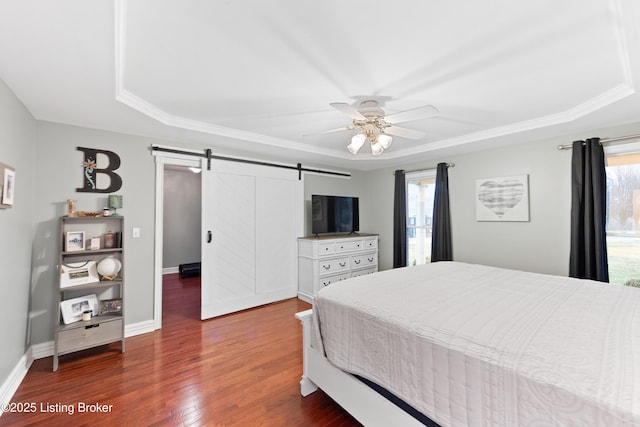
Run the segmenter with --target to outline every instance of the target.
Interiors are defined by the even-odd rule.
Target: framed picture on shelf
[[[97,271],[96,261],[90,260],[91,261],[86,261],[64,264],[61,267],[60,272],[61,276],[60,281],[60,289],[87,283],[96,282],[100,281]]]
[[[122,315],[122,298],[117,298],[115,299],[110,299],[100,300],[99,307],[99,315]]]
[[[101,238],[99,237],[92,237],[90,240],[90,245],[89,249],[92,250],[97,250],[101,249]]]
[[[94,313],[97,313],[98,309],[98,303],[97,296],[94,294],[84,296],[61,301],[60,304],[60,308],[64,324],[68,324],[82,320],[82,316],[83,312],[90,310]]]
[[[65,248],[66,252],[81,251],[85,249],[85,235],[84,231],[72,231],[66,232],[65,243]]]

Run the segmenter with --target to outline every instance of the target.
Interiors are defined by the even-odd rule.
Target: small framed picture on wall
[[[1,183],[2,185],[0,193],[0,208],[8,208],[12,207],[14,203],[15,187],[15,183],[16,171],[11,167],[3,163],[0,163],[0,179],[2,179]]]

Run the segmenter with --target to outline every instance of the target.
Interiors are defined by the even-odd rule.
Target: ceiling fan
[[[353,123],[345,127],[323,132],[324,133],[349,130],[358,130],[347,147],[352,154],[357,154],[366,141],[370,142],[372,155],[376,156],[380,154],[392,144],[392,136],[396,136],[409,139],[419,139],[425,136],[423,132],[396,126],[400,123],[429,118],[437,116],[438,110],[431,105],[427,105],[387,116],[376,100],[365,100],[360,103],[358,108],[346,103],[330,103],[332,107],[351,118]]]

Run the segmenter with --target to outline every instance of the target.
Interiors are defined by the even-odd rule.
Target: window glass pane
[[[431,248],[432,220],[435,185],[435,177],[431,176],[413,177],[407,178],[407,243],[408,241],[407,262],[408,266],[424,264],[430,262],[431,254]]]
[[[617,156],[611,156],[607,158],[607,223],[606,227],[610,282],[617,284],[632,284],[632,280],[639,281],[636,286],[640,286],[640,157],[636,153]]]

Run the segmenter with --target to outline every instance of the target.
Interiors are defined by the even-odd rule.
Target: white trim
[[[437,169],[427,169],[418,171],[410,172],[409,172],[405,174],[405,183],[408,183],[409,180],[419,178],[434,178],[436,177]]]
[[[48,341],[46,342],[32,345],[28,351],[29,357],[31,357],[32,361],[52,356],[54,353],[54,341]],[[127,338],[146,333],[154,332],[153,320],[148,320],[146,321],[125,325],[125,338]]]
[[[464,135],[458,137],[445,139],[413,148],[388,152],[385,156],[386,160],[430,152],[434,150],[459,146],[487,139],[502,137],[570,122],[613,104],[635,93],[629,50],[625,35],[624,18],[619,0],[610,0],[610,8],[620,61],[617,65],[623,74],[623,83],[608,89],[564,111]],[[221,126],[174,115],[161,109],[131,92],[124,87],[126,40],[126,25],[127,15],[126,0],[116,0],[115,11],[115,62],[116,100],[166,125],[178,128],[250,141],[272,146],[328,156],[341,159],[351,159],[355,162],[370,159],[365,156],[355,157],[346,151],[340,151],[311,146],[294,141]]]
[[[153,313],[154,329],[161,329],[162,325],[162,281],[163,245],[163,218],[164,180],[164,165],[167,157],[155,157],[156,161],[155,180],[155,225],[154,242],[155,246],[154,269],[154,308]]]
[[[54,347],[55,343],[52,339],[52,341],[48,341],[43,343],[35,344],[31,346],[32,356],[34,360],[36,360],[52,356],[54,353]]]
[[[169,274],[179,273],[179,267],[171,267],[167,268],[163,268],[162,270],[162,274],[164,275]]]
[[[148,320],[146,321],[125,325],[125,338],[127,338],[147,333],[154,332],[156,328],[155,329],[155,324],[154,320]]]
[[[52,356],[54,352],[54,341],[48,341],[43,343],[35,344],[29,347],[0,387],[0,408],[4,405],[10,402],[16,392],[27,374],[34,360],[40,359]],[[155,331],[153,319],[143,322],[127,325],[125,325],[125,338]],[[3,413],[0,409],[0,417]]]
[[[28,372],[33,362],[34,358],[30,347],[25,354],[20,359],[9,375],[5,380],[0,388],[0,408],[4,407],[4,405],[10,403],[15,393]],[[0,418],[2,415],[4,411],[0,410]]]
[[[640,137],[636,142],[627,142],[620,144],[603,144],[605,156],[612,156],[623,155],[627,154],[640,153]]]
[[[154,329],[161,329],[162,325],[162,314],[163,248],[164,202],[164,169],[165,165],[177,165],[191,167],[201,167],[201,158],[173,153],[157,151],[152,151],[156,161],[155,178],[155,235],[154,278],[154,312],[153,317]],[[164,147],[178,149],[182,151],[192,151],[181,148],[169,147]],[[199,153],[194,150],[193,153]]]

